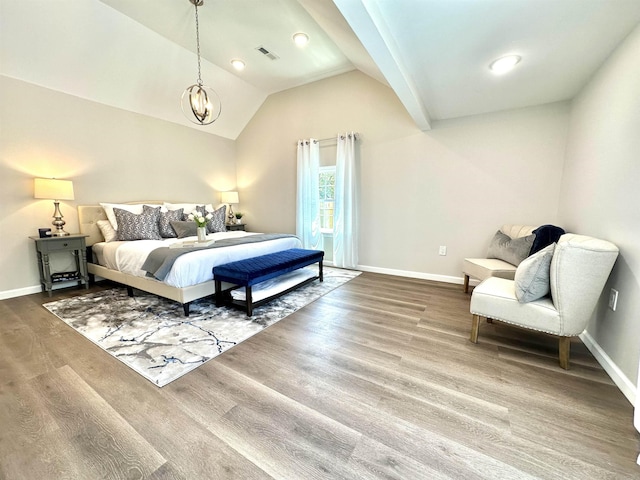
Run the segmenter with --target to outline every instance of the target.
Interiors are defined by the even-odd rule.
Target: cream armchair
[[[483,280],[472,292],[470,311],[473,316],[470,340],[476,344],[478,340],[479,327],[481,318],[493,319],[520,327],[548,333],[559,337],[559,358],[560,366],[565,369],[569,369],[570,337],[582,334],[595,308],[618,254],[618,248],[610,242],[586,236],[571,234],[564,234],[555,246],[551,245],[529,260],[523,261],[516,272],[514,280],[493,277]],[[533,280],[521,280],[537,259],[546,254],[550,260],[548,289],[551,294],[526,302],[519,301],[518,297],[537,281],[538,287],[544,284],[545,265],[533,265],[539,277]]]

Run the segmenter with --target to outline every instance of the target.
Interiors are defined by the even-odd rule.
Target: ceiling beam
[[[423,131],[431,130],[431,121],[427,110],[422,100],[418,94],[414,83],[403,64],[399,50],[374,0],[333,0],[347,22],[375,62],[402,103],[419,128]]]

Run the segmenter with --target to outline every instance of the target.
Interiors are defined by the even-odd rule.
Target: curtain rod
[[[339,136],[342,138],[346,137],[343,133],[339,135],[334,136],[336,137],[332,137],[320,139],[314,139],[317,143],[329,141],[337,141],[337,137]],[[352,135],[354,136],[356,140],[359,140],[359,133],[357,132],[351,132],[346,135],[350,137]],[[305,139],[301,141],[307,142],[310,141]]]

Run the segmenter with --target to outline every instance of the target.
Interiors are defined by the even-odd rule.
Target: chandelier
[[[194,123],[201,125],[208,125],[214,122],[219,118],[221,111],[221,103],[218,94],[210,87],[203,84],[201,77],[200,41],[199,36],[198,7],[203,5],[204,0],[189,0],[195,7],[196,40],[197,46],[198,72],[198,78],[196,83],[186,88],[182,95],[181,102],[182,111],[188,119]]]

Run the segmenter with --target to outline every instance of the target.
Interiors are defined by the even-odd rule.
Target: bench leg
[[[189,316],[190,312],[190,302],[186,302],[188,303],[184,303],[183,306],[184,315],[187,317]]]
[[[133,297],[134,295],[133,288],[130,286],[125,287],[127,288],[127,293],[129,297]]]
[[[221,307],[223,302],[222,301],[222,294],[221,281],[219,280],[215,280],[215,299],[216,307]]]
[[[464,293],[468,293],[469,287],[469,276],[465,274],[464,277],[463,289]]]
[[[252,290],[252,289],[250,285],[245,287],[246,293],[246,300],[247,312],[247,316],[251,317],[253,312]]]
[[[323,282],[323,260],[320,260],[319,263],[319,281],[322,282]]]

